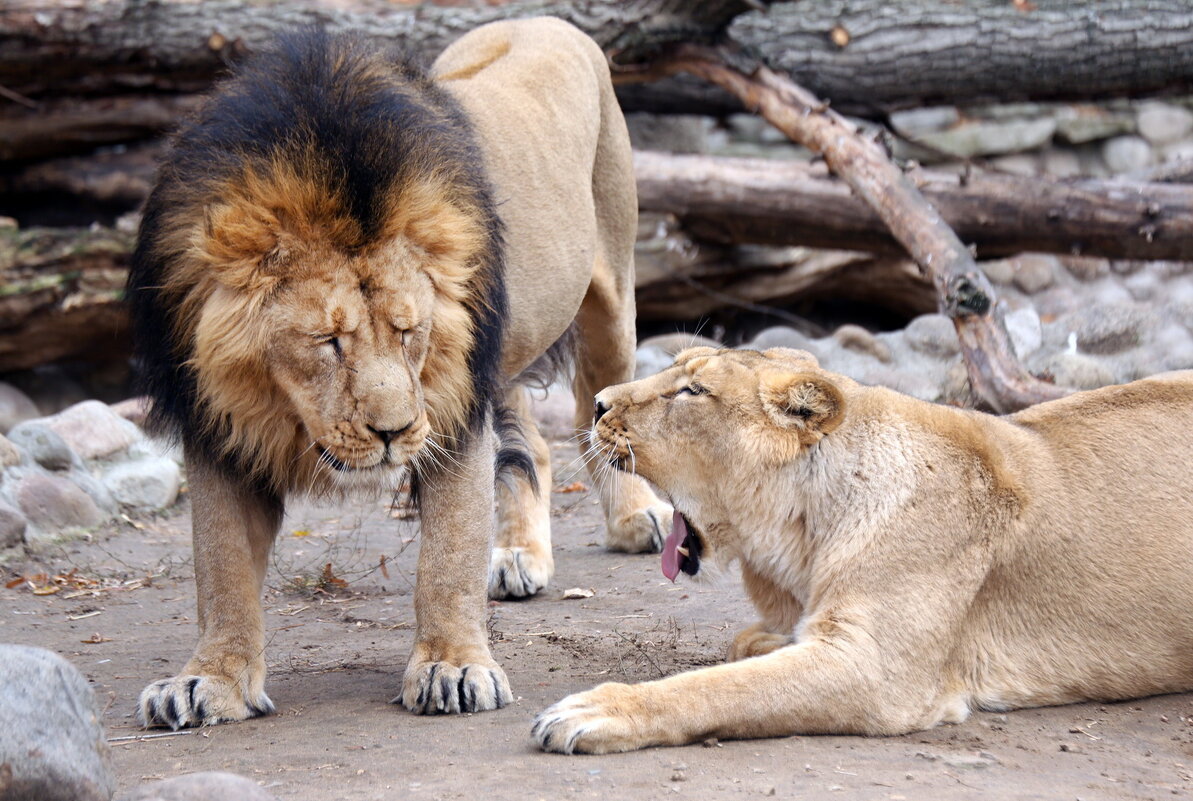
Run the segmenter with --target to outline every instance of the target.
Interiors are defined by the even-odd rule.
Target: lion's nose
[[[369,430],[378,436],[387,447],[392,440],[411,428],[413,421],[398,429],[388,430],[380,430],[368,425]]]
[[[605,404],[599,397],[595,399],[594,408],[594,423],[600,420],[600,418],[610,410],[610,405]]]

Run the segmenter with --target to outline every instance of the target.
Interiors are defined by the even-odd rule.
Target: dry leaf
[[[379,565],[380,571],[384,578],[388,579],[389,575],[386,564],[387,562],[387,557],[383,553],[380,557]]]
[[[580,481],[577,481],[565,486],[560,486],[555,489],[555,493],[566,493],[583,492],[588,491],[589,487]]]
[[[50,585],[48,586],[34,586],[33,593],[35,595],[41,596],[50,595],[58,593],[62,588],[58,586]]]
[[[563,593],[562,598],[566,600],[591,598],[595,595],[595,591],[591,589],[586,589],[577,587],[575,588],[566,589]]]
[[[292,536],[300,538],[310,536],[311,531],[307,530],[296,530],[292,532]]]
[[[25,577],[21,576],[6,583],[5,588],[10,589],[14,588],[26,582]]]
[[[320,582],[321,586],[347,587],[348,582],[334,575],[332,571],[332,565],[329,561],[325,566],[320,578]]]
[[[98,644],[113,641],[109,638],[104,637],[98,633],[94,633],[90,638],[79,641],[85,644]]]

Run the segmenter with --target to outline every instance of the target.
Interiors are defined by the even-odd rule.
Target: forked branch
[[[754,66],[750,75],[742,69],[740,54],[727,54],[724,49],[684,43],[673,48],[640,73],[643,77],[688,72],[731,93],[794,141],[823,156],[829,168],[878,214],[894,236],[932,281],[938,293],[940,310],[954,321],[975,396],[1001,414],[1065,395],[1065,390],[1027,373],[1014,353],[993,288],[961,241],[899,167],[893,164],[877,143],[861,135],[852,124],[795,83],[763,66]]]

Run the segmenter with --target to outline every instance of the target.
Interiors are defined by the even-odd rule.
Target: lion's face
[[[664,546],[663,571],[672,580],[680,570],[694,576],[705,559],[721,565],[741,556],[741,523],[758,504],[775,505],[774,476],[805,457],[810,447],[839,425],[844,415],[844,395],[832,376],[820,370],[810,353],[781,349],[759,352],[694,348],[680,353],[672,367],[652,377],[603,390],[596,398],[596,420],[589,438],[615,468],[640,473],[663,491],[676,509],[673,528]]]

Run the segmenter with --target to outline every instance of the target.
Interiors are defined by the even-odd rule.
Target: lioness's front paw
[[[272,713],[276,710],[269,697],[262,691],[254,697],[246,699],[237,683],[211,676],[182,675],[152,683],[142,691],[139,701],[139,720],[144,727],[168,727],[175,730],[185,727],[208,726],[224,722],[237,721]]]
[[[554,567],[553,558],[549,551],[544,555],[523,547],[501,548],[493,548],[489,570],[488,596],[493,599],[518,598],[532,596],[547,585],[553,575]]]
[[[794,641],[794,637],[789,634],[778,634],[768,631],[758,623],[738,633],[735,637],[730,647],[727,661],[735,661],[768,654],[777,649],[791,645]]]
[[[530,734],[543,750],[569,754],[579,753],[600,754],[633,750],[654,744],[637,731],[630,715],[635,705],[633,699],[634,688],[626,684],[606,683],[588,691],[571,695],[543,711],[536,717]]]
[[[659,502],[609,522],[606,543],[610,550],[634,553],[661,551],[667,533],[670,529],[673,511],[669,505]]]
[[[495,665],[466,664],[461,667],[448,662],[438,661],[413,664],[407,668],[401,695],[393,699],[390,703],[400,703],[412,712],[420,714],[475,712],[500,708],[514,700],[504,670]]]

